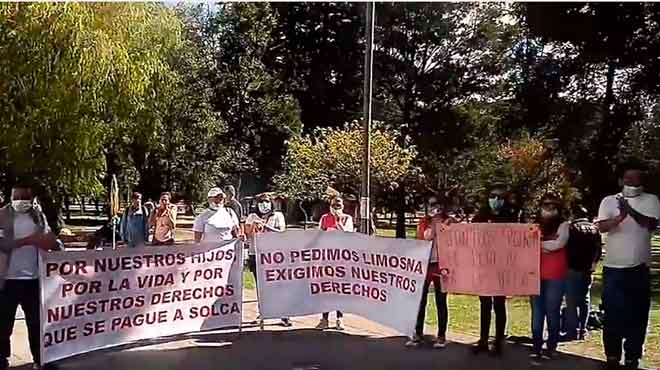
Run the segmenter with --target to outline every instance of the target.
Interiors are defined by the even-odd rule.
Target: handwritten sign
[[[540,231],[536,225],[522,224],[475,223],[473,224],[435,225],[436,237],[440,267],[445,272],[442,283],[444,291],[452,293],[488,296],[526,296],[539,294],[540,286],[540,258],[541,246]]]
[[[241,324],[242,282],[242,244],[232,241],[221,244],[199,244],[183,246],[163,246],[156,248],[137,248],[114,251],[55,252],[42,254],[40,264],[42,338],[41,353],[45,363],[98,349],[110,347],[143,339],[225,327],[237,327]]]

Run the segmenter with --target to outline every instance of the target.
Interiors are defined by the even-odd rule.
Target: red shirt
[[[540,275],[542,280],[561,280],[565,279],[567,272],[567,268],[566,251],[564,247],[558,250],[550,253],[542,253],[541,256]]]

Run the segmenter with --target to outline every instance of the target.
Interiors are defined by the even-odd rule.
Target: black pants
[[[480,322],[480,341],[487,344],[489,337],[492,310],[494,309],[496,320],[496,329],[495,340],[499,342],[504,342],[506,323],[507,319],[506,314],[506,297],[502,296],[491,297],[489,296],[481,296],[480,299]]]
[[[442,292],[441,285],[441,279],[439,275],[434,275],[433,277],[425,279],[422,292],[422,297],[417,317],[415,333],[422,338],[423,334],[428,293],[432,282],[434,286],[434,293],[437,310],[438,320],[438,337],[444,338],[446,335],[448,319],[447,294]]]
[[[40,300],[39,281],[35,279],[33,280],[6,280],[4,289],[0,291],[0,354],[1,358],[9,359],[11,353],[10,340],[13,330],[17,308],[20,304],[24,312],[27,326],[29,345],[35,363],[40,364],[40,311],[39,302]]]
[[[608,359],[620,361],[624,349],[626,362],[634,362],[639,360],[642,356],[645,339],[648,325],[651,300],[651,289],[650,270],[646,264],[631,268],[613,268],[605,267],[603,271],[604,283],[602,295],[603,307],[605,311],[603,333],[603,340],[605,352]]]
[[[249,271],[253,274],[255,282],[255,286],[257,285],[257,281],[256,262],[256,255],[249,255],[248,258],[248,267]]]

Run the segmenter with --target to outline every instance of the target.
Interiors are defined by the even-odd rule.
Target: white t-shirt
[[[286,231],[286,222],[285,217],[283,213],[279,211],[274,211],[268,218],[265,222],[265,225],[278,230],[282,231]],[[258,222],[264,222],[264,220],[255,213],[251,213],[246,219],[246,224],[250,225],[254,224]],[[249,240],[248,251],[249,255],[256,255],[255,246],[255,241],[256,235]],[[268,232],[271,230],[264,229],[264,232]]]
[[[235,228],[239,227],[239,221],[234,211],[226,207],[221,207],[216,211],[208,209],[196,218],[192,229],[195,232],[203,233],[202,240],[204,242],[219,242],[233,239],[232,230]]]
[[[641,227],[629,214],[619,225],[608,232],[606,246],[606,255],[604,263],[605,266],[615,268],[624,268],[633,267],[651,262],[651,233],[648,229]],[[660,219],[660,202],[654,194],[643,193],[636,197],[627,197],[626,199],[631,207],[640,213],[646,216]],[[615,217],[619,215],[618,202],[618,198],[623,195],[620,194],[605,197],[600,204],[598,216],[598,221],[603,221]]]
[[[6,279],[17,280],[29,280],[38,278],[38,250],[36,246],[27,245],[12,250],[9,264]],[[14,215],[14,239],[21,239],[29,236],[38,231],[39,227],[28,213],[20,213],[16,212]],[[47,223],[45,228],[49,231]]]

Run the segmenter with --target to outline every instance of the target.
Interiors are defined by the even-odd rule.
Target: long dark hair
[[[542,234],[546,236],[556,233],[559,227],[564,221],[563,212],[563,208],[562,204],[561,199],[557,194],[552,192],[548,192],[542,196],[540,202],[538,211],[536,216],[536,220],[540,227]],[[549,220],[543,218],[541,212],[542,214],[543,203],[548,202],[546,201],[550,201],[556,204],[558,213],[557,217]]]

